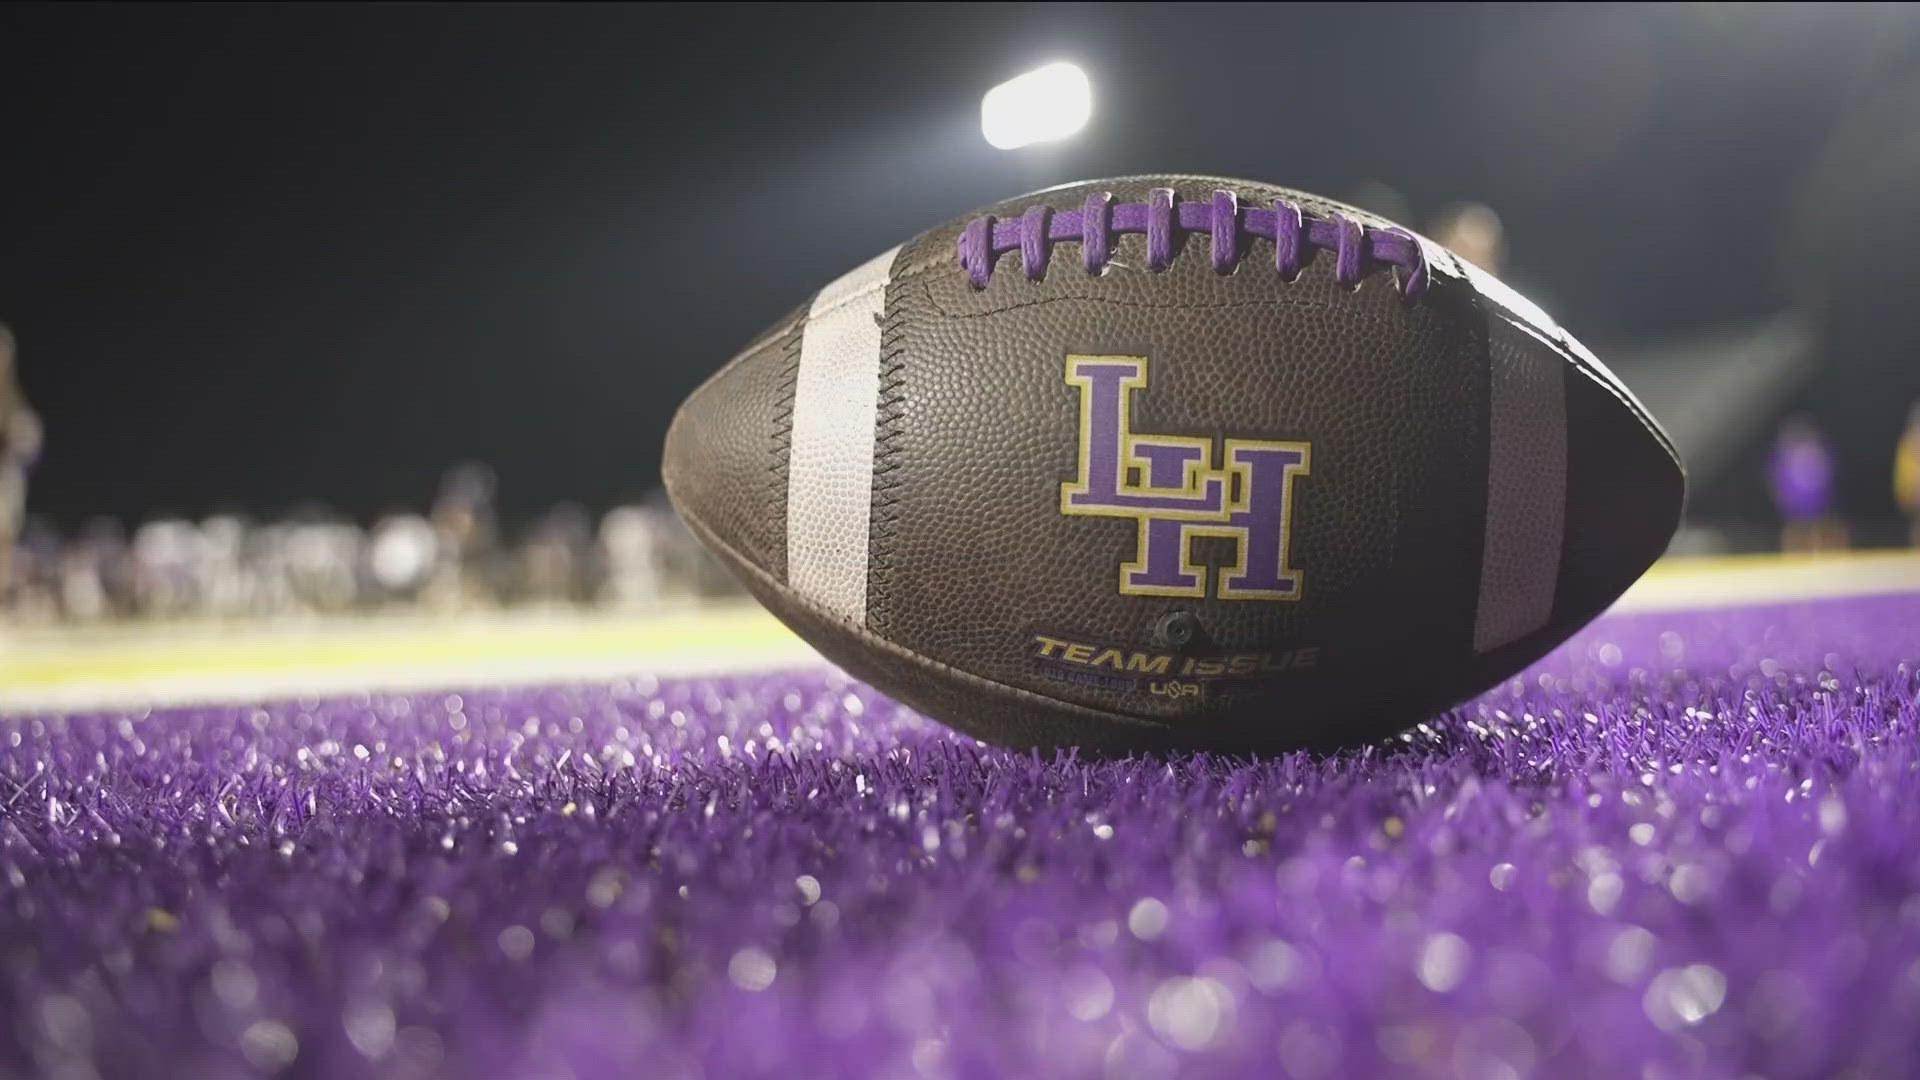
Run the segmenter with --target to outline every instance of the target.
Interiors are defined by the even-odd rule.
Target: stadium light
[[[1061,140],[1079,132],[1088,122],[1092,109],[1091,85],[1084,71],[1070,62],[1053,62],[991,88],[983,97],[981,111],[983,134],[988,142],[999,149],[1013,149],[1036,143]]]

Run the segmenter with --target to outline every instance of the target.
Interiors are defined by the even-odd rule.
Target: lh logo
[[[1237,562],[1217,572],[1213,594],[1221,599],[1298,600],[1302,590],[1302,573],[1288,565],[1294,482],[1310,472],[1310,443],[1222,438],[1221,464],[1215,465],[1212,438],[1134,432],[1132,425],[1133,395],[1148,386],[1146,357],[1068,355],[1065,380],[1081,393],[1077,479],[1061,486],[1060,510],[1064,515],[1132,518],[1138,525],[1135,559],[1120,566],[1119,592],[1130,596],[1207,597],[1209,571],[1192,560],[1192,541],[1199,537],[1220,537],[1235,542]]]

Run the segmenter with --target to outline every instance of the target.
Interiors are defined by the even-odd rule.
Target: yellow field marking
[[[1788,555],[1768,554],[1675,557],[1658,561],[1613,607],[1616,612],[1676,610],[1920,591],[1920,550],[1899,549]]]
[[[138,623],[91,627],[0,630],[0,709],[63,708],[142,702],[241,701],[295,693],[481,685],[554,679],[751,670],[820,662],[819,657],[757,605],[740,601],[638,614],[521,611],[460,617],[370,616],[319,619],[294,624]],[[1680,610],[1920,590],[1920,550],[1782,556],[1758,555],[1671,558],[1659,563],[1614,606],[1617,612]]]
[[[319,688],[392,687],[627,673],[746,669],[811,661],[813,654],[777,621],[756,606],[737,604],[644,616],[497,614],[464,620],[371,617],[319,620],[288,627],[173,623],[16,631],[0,640],[0,707],[80,703],[97,690],[99,701],[231,699],[241,687],[247,693],[296,692]]]

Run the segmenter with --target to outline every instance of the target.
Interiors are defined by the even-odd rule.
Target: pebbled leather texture
[[[766,333],[693,392],[676,413],[664,444],[662,478],[682,518],[699,520],[728,537],[741,553],[783,581],[786,574],[787,449],[791,431],[791,412],[801,341],[803,307]]]
[[[1194,748],[1260,751],[1345,744],[1386,735],[1515,673],[1611,602],[1662,550],[1677,520],[1684,477],[1662,434],[1596,360],[1502,287],[1475,288],[1473,271],[1425,240],[1434,283],[1419,302],[1407,302],[1389,272],[1369,273],[1353,291],[1334,282],[1332,256],[1321,252],[1292,283],[1275,272],[1271,242],[1255,238],[1233,274],[1214,272],[1205,235],[1183,237],[1167,270],[1148,271],[1144,236],[1116,236],[1107,272],[1089,276],[1071,251],[1056,253],[1043,280],[1027,280],[1011,252],[981,290],[959,269],[954,244],[972,214],[920,235],[896,256],[881,323],[881,359],[877,400],[866,620],[836,620],[785,587],[784,496],[756,479],[781,468],[778,414],[791,403],[791,331],[775,331],[694,395],[669,432],[665,473],[675,505],[771,610],[848,671],[928,714],[994,743],[1113,752]],[[1069,354],[1147,357],[1147,383],[1130,396],[1135,433],[1204,439],[1216,464],[1228,439],[1311,443],[1311,471],[1293,485],[1288,566],[1300,576],[1299,599],[1221,599],[1217,581],[1239,550],[1224,537],[1193,541],[1213,587],[1204,598],[1123,595],[1121,566],[1138,557],[1139,527],[1131,518],[1063,515],[1060,490],[1078,474],[1081,396],[1065,376]],[[1484,652],[1474,646],[1488,501],[1490,333],[1566,365],[1566,494],[1551,616],[1543,627]],[[1225,187],[1250,206],[1288,197],[1314,216],[1340,212],[1378,229],[1391,222],[1283,187],[1205,177],[1155,176],[1077,184],[1011,200],[983,211],[1007,220],[1037,203],[1072,208],[1092,190],[1139,202],[1158,186],[1198,201]],[[1036,636],[1127,656],[1266,656],[1279,670],[1239,679],[1073,678],[1075,666],[1036,658]],[[1526,495],[1507,490],[1499,504],[1526,512]],[[1192,636],[1182,647],[1167,636],[1169,624]],[[1184,681],[1200,693],[1163,692]]]
[[[1538,346],[1535,338],[1504,320],[1494,319],[1489,339],[1491,423],[1485,536],[1475,634],[1475,651],[1486,651],[1522,637],[1550,621],[1563,539],[1566,456],[1565,383],[1572,373],[1565,362]]]

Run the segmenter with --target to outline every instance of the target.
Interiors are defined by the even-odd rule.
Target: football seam
[[[923,282],[929,304],[943,317],[951,319],[978,319],[1045,305],[1068,302],[1086,302],[1146,310],[1222,310],[1257,307],[1280,307],[1319,311],[1333,310],[1333,306],[1321,301],[1280,297],[1212,303],[1154,303],[1135,300],[1093,296],[1066,296],[1039,298],[1002,304],[986,310],[968,313],[952,311],[940,304]],[[1356,319],[1383,328],[1394,328],[1394,321],[1369,312],[1351,312]]]
[[[786,507],[789,499],[790,464],[795,392],[799,370],[802,335],[798,332],[789,331],[782,340],[783,355],[782,366],[776,385],[776,399],[771,459],[768,464],[769,506]],[[781,573],[784,578],[790,557],[782,536],[782,560]]]
[[[1053,203],[1043,197],[1071,189],[1101,186],[1110,187],[1138,184],[1177,188],[1183,185],[1201,186],[1232,191],[1238,199],[1249,202],[1263,202],[1281,198],[1309,207],[1318,207],[1322,212],[1334,211],[1376,227],[1388,227],[1413,232],[1371,211],[1312,193],[1284,187],[1263,181],[1195,174],[1158,174],[1148,173],[1066,182],[1005,201],[997,205],[1019,204],[1032,205],[1027,199]],[[1267,193],[1251,197],[1245,193],[1256,188]],[[995,215],[1010,218],[1015,215]]]
[[[869,537],[869,625],[881,629],[889,625],[891,617],[889,579],[892,569],[892,548],[897,529],[900,478],[894,475],[900,467],[901,439],[905,433],[906,333],[908,318],[905,304],[894,303],[890,295],[887,307],[891,313],[882,327],[880,395],[877,409],[873,485],[873,514]]]
[[[1404,232],[1420,243],[1424,252],[1441,251],[1446,250],[1409,229],[1372,212],[1311,193],[1247,179],[1186,174],[1132,174],[1127,176],[1062,183],[976,212],[958,222],[925,231],[903,247],[913,251],[934,236],[950,232],[954,235],[941,244],[932,245],[929,255],[900,269],[894,281],[904,281],[926,271],[948,266],[964,278],[965,273],[949,249],[967,220],[1001,206],[1032,206],[1035,200],[1052,204],[1044,197],[1063,191],[1097,185],[1120,186],[1145,182],[1158,186],[1200,185],[1232,191],[1236,198],[1251,203],[1283,198],[1322,216],[1333,212],[1352,219],[1369,228]],[[1175,237],[1176,247],[1184,247],[1189,236],[1185,232]],[[1127,234],[1115,238],[1116,246],[1127,238],[1140,234]],[[1245,193],[1256,188],[1266,193],[1256,197]],[[1454,275],[1465,278],[1456,266]],[[1015,215],[995,215],[1010,220]]]
[[[1448,276],[1456,284],[1468,288],[1485,311],[1493,311],[1551,347],[1562,360],[1602,386],[1612,397],[1631,412],[1681,473],[1684,482],[1687,469],[1674,444],[1650,413],[1612,377],[1589,368],[1576,351],[1556,339],[1545,338],[1496,300],[1474,289],[1456,254],[1411,232],[1429,248],[1429,263],[1435,253],[1446,256]],[[938,303],[928,289],[929,304],[947,318],[977,318],[1036,305],[1076,299],[1148,309],[1157,305],[1095,297],[1057,297],[1011,304],[972,314],[954,313]],[[1403,228],[1365,211],[1303,192],[1289,192],[1288,196],[1304,206],[1333,210],[1393,228]],[[1186,175],[1161,177],[1148,175],[1117,178],[1106,182],[1201,182],[1243,187],[1269,187],[1255,182]],[[926,259],[909,265],[894,280],[900,284],[945,264],[960,278],[966,274],[947,254],[930,254]],[[1332,306],[1321,302],[1278,297],[1269,299],[1206,305],[1168,305],[1183,307],[1203,307],[1214,310],[1270,304],[1324,310]],[[1033,194],[1033,198],[1086,185],[1086,181],[1059,185]],[[1390,321],[1370,313],[1354,312],[1355,317],[1380,325],[1392,326]],[[924,233],[907,246],[911,250],[936,233],[950,230],[950,226]],[[1564,327],[1555,326],[1557,335],[1572,339]],[[1236,189],[1236,197],[1245,197]]]
[[[936,673],[949,676],[987,692],[1007,695],[1018,702],[1045,709],[1064,710],[1078,718],[1093,722],[1120,722],[1147,728],[1172,729],[1177,725],[1162,720],[1107,711],[1051,697],[979,675],[913,651],[879,636],[867,628],[812,603],[808,598],[774,579],[696,517],[683,510],[681,515],[686,524],[704,541],[725,555],[735,572],[748,574],[777,593],[786,601],[823,620],[839,623],[856,636],[862,644],[907,662],[923,665]]]
[[[686,400],[690,400],[702,393],[733,369],[762,352],[769,346],[804,326],[807,317],[803,314],[783,327],[776,333],[765,334],[750,346],[741,350],[715,370],[689,393]]]

